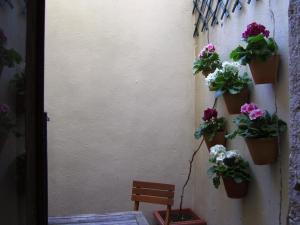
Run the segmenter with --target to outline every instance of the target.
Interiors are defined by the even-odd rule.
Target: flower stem
[[[180,202],[180,213],[182,210],[184,195],[186,187],[188,184],[189,183],[192,171],[193,162],[197,153],[198,153],[204,141],[204,140],[203,136],[202,139],[199,145],[195,151],[194,151],[190,160],[189,161],[189,170],[187,178],[183,186],[181,191]],[[215,108],[217,104],[217,98],[215,98],[214,100],[213,107],[211,108]]]

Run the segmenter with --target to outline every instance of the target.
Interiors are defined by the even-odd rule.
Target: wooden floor
[[[141,212],[137,211],[131,211],[129,212],[125,212],[115,213],[96,215],[97,214],[88,215],[84,215],[65,217],[49,217],[48,224],[51,225],[149,225],[148,223]]]

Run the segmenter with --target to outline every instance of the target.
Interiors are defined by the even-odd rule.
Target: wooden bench
[[[165,225],[169,225],[171,221],[170,218],[171,208],[174,203],[174,197],[175,185],[159,183],[148,182],[142,181],[133,181],[132,192],[132,201],[134,201],[134,210],[138,210],[139,208],[139,203],[142,202],[157,204],[166,205],[167,207],[165,222]]]

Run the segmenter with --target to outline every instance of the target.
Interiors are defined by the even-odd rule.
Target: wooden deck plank
[[[128,212],[113,213],[105,214],[97,214],[81,215],[62,217],[49,217],[48,224],[51,225],[149,225],[142,213],[143,212],[135,211],[130,211]]]
[[[103,216],[99,215],[94,215],[92,216],[85,216],[77,217],[79,216],[69,217],[63,217],[53,218],[49,220],[51,221],[55,220],[54,221],[56,224],[63,223],[61,224],[66,223],[72,221],[73,223],[75,222],[79,223],[80,222],[96,222],[115,221],[119,221],[130,220],[134,220],[136,217],[136,215],[112,215],[114,216],[107,215]]]

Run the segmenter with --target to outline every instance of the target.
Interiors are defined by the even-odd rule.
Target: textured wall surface
[[[300,26],[300,0],[290,0],[289,17],[289,45],[290,55],[289,62],[290,104],[290,147],[291,151],[290,160],[289,170],[290,174],[290,179],[289,183],[290,187],[290,200],[289,223],[291,225],[295,225],[300,224],[300,157],[300,129],[299,125],[300,121],[300,76],[299,78],[300,70]]]
[[[192,18],[191,13],[192,1],[174,0],[50,0],[47,1],[46,44],[46,109],[50,116],[48,142],[49,164],[49,210],[50,216],[66,215],[84,213],[97,213],[130,210],[133,206],[130,200],[131,182],[135,179],[174,183],[178,192],[185,178],[188,161],[193,149],[194,109],[194,87],[191,66],[193,59]],[[141,208],[149,212],[156,207],[145,206]],[[187,196],[186,205],[191,207],[191,202]]]
[[[243,139],[239,137],[233,140],[228,142],[228,147],[232,149],[239,149],[244,157],[249,161],[252,169],[253,179],[251,183],[247,197],[241,200],[235,200],[229,199],[226,195],[223,185],[218,189],[214,188],[211,181],[207,176],[206,172],[208,167],[208,155],[206,147],[202,147],[202,152],[198,155],[194,172],[194,199],[196,211],[207,220],[208,224],[213,225],[273,225],[286,224],[288,209],[288,161],[289,154],[288,131],[280,138],[280,155],[277,162],[268,166],[255,166],[252,161],[245,143]],[[211,42],[215,44],[222,60],[229,60],[229,54],[241,41],[241,34],[249,23],[256,21],[265,25],[271,32],[271,36],[275,30],[275,39],[279,46],[279,50],[281,59],[278,84],[273,87],[269,84],[261,85],[257,85],[252,88],[251,100],[256,103],[261,107],[271,112],[275,112],[275,99],[278,106],[278,113],[279,117],[288,122],[289,118],[288,72],[288,1],[251,1],[250,6],[243,1],[243,6],[242,11],[237,11],[233,14],[220,25],[210,29],[209,36]],[[203,110],[207,107],[212,106],[214,93],[209,92],[203,77],[199,74],[196,80],[196,126],[198,126]],[[221,115],[225,116],[228,121],[228,129],[232,130],[235,128],[231,121],[236,116],[228,115],[228,114],[222,98],[218,102],[217,108]],[[200,50],[207,42],[207,33],[202,33],[198,39],[197,50]],[[275,20],[273,22],[272,13],[273,11]],[[275,92],[277,99],[273,98]],[[299,26],[299,19],[297,23]],[[249,71],[248,67],[245,68]]]

